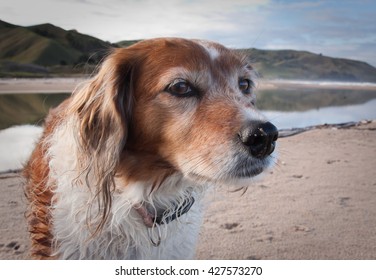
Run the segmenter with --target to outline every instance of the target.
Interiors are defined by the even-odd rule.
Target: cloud
[[[106,25],[118,26],[117,30],[110,31],[117,37],[121,36],[125,39],[146,38],[166,36],[200,37],[210,35],[210,33],[220,33],[227,34],[239,30],[238,20],[233,17],[243,14],[262,5],[266,5],[270,2],[263,0],[251,1],[247,0],[237,1],[216,1],[178,0],[156,1],[150,0],[134,1],[130,0],[126,1],[115,1],[110,2],[116,6],[116,16],[113,18],[107,18],[108,22]],[[104,32],[104,26],[96,32]],[[105,9],[101,12],[105,13],[109,9]]]
[[[15,24],[28,25],[49,22],[67,29],[75,29],[81,32],[112,42],[128,39],[136,39],[171,36],[208,39],[233,47],[281,48],[302,49],[337,56],[348,56],[353,48],[352,58],[362,58],[376,65],[376,58],[368,47],[376,43],[376,3],[369,0],[357,1],[344,0],[340,2],[315,0],[308,1],[266,0],[166,0],[162,1],[148,0],[37,0],[31,1],[13,0],[0,5],[0,18]]]
[[[370,1],[341,1],[341,4],[335,1],[307,1],[303,2],[287,1],[277,1],[272,5],[266,6],[263,14],[269,18],[265,27],[265,31],[261,42],[259,42],[258,47],[272,49],[294,49],[307,50],[318,53],[339,57],[344,57],[364,60],[376,66],[376,57],[368,46],[376,44],[376,5]]]

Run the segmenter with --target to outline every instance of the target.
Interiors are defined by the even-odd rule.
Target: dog
[[[276,161],[273,155],[279,130],[255,108],[255,72],[245,55],[214,42],[176,38],[159,38],[142,41],[127,48],[113,49],[91,79],[76,88],[71,97],[50,111],[45,121],[43,133],[24,169],[26,181],[26,192],[29,203],[27,214],[31,243],[31,257],[36,259],[193,259],[203,212],[202,199],[207,189],[215,185],[248,186],[252,181],[253,177],[261,173]]]

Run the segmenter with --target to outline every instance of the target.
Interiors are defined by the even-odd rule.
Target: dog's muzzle
[[[250,125],[242,129],[238,135],[241,142],[247,149],[254,158],[262,159],[270,155],[274,151],[275,147],[275,143],[278,138],[278,130],[272,123],[268,122],[251,122]]]

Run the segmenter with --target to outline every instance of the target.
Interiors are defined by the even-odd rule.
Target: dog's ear
[[[135,61],[134,52],[124,49],[115,49],[104,61],[96,75],[89,81],[84,84],[73,94],[71,102],[69,106],[68,112],[73,118],[75,136],[77,140],[78,149],[77,153],[79,156],[77,159],[79,172],[86,177],[86,182],[89,187],[95,189],[96,196],[100,204],[98,208],[103,210],[102,217],[99,227],[101,227],[106,219],[111,203],[111,195],[114,185],[114,178],[121,154],[126,144],[128,133],[128,126],[132,112],[133,89],[132,88],[135,69]]]
[[[126,141],[128,130],[128,123],[132,112],[132,84],[134,69],[134,63],[131,55],[129,55],[126,49],[115,49],[104,61],[95,77],[87,82],[79,89],[74,93],[70,108],[70,113],[77,114],[79,126],[79,139],[82,147],[89,153],[100,153],[103,148],[108,153],[108,148],[115,148],[122,149]]]

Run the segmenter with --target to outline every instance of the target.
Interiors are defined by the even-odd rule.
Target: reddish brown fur
[[[224,93],[220,92],[217,97],[205,96],[201,101],[195,113],[192,117],[192,125],[182,130],[182,124],[176,123],[175,117],[185,111],[181,104],[195,101],[177,100],[168,96],[159,95],[166,85],[161,86],[155,82],[155,77],[161,77],[172,68],[182,66],[189,71],[195,72],[199,71],[211,73],[221,88],[226,88],[226,78],[223,74],[228,74],[241,66],[243,62],[241,57],[217,44],[213,45],[222,55],[220,59],[213,64],[209,55],[203,47],[192,41],[180,40],[165,41],[156,41],[151,46],[149,41],[138,45],[139,53],[144,53],[137,72],[141,73],[135,80],[135,105],[133,109],[133,121],[138,126],[133,130],[127,143],[127,152],[136,153],[138,159],[143,158],[144,167],[137,166],[137,171],[132,173],[134,182],[152,176],[154,170],[157,177],[164,173],[169,173],[175,171],[171,165],[174,161],[169,155],[177,154],[182,149],[186,149],[188,145],[192,151],[205,144],[209,145],[219,141],[218,133],[224,141],[234,136],[240,127],[242,121],[239,116],[239,109],[223,99]],[[132,170],[128,156],[123,156],[126,161],[122,161],[121,170]],[[202,139],[203,129],[207,138],[217,138],[214,141]],[[182,131],[171,140],[171,136],[178,129]],[[153,48],[153,52],[144,52],[149,48]]]
[[[97,182],[100,202],[105,206],[102,222],[99,227],[103,226],[111,208],[111,196],[115,188],[113,180],[114,175],[122,178],[125,185],[132,181],[152,181],[156,189],[166,177],[177,171],[176,154],[195,154],[199,153],[208,158],[213,144],[223,144],[234,138],[243,121],[239,111],[238,102],[245,106],[251,106],[248,99],[235,98],[227,91],[213,93],[216,89],[210,89],[211,85],[201,85],[204,93],[199,100],[195,98],[187,99],[177,98],[163,92],[166,86],[158,80],[173,68],[182,67],[188,72],[199,73],[210,73],[209,79],[220,89],[229,88],[227,75],[245,66],[243,58],[217,44],[212,45],[221,55],[215,64],[203,46],[191,41],[179,39],[161,39],[142,42],[126,49],[116,49],[104,63],[98,74],[83,90],[79,91],[49,115],[43,136],[33,153],[24,173],[27,179],[27,196],[30,202],[28,214],[32,244],[32,257],[42,259],[53,258],[51,248],[53,239],[51,227],[53,226],[50,210],[54,188],[53,182],[49,182],[49,167],[46,152],[48,148],[43,141],[46,137],[50,136],[57,124],[66,116],[74,115],[78,116],[80,131],[79,143],[83,157],[101,157],[107,153],[118,154],[118,158],[108,166],[102,166],[99,160],[93,168],[97,174],[107,174]],[[116,133],[120,148],[110,151],[106,150],[106,139]],[[101,95],[95,95],[103,86],[105,92]],[[187,119],[181,119],[183,114],[187,114]]]
[[[29,161],[25,167],[23,173],[27,181],[26,188],[26,195],[29,201],[27,216],[29,224],[29,229],[31,241],[31,257],[35,259],[53,259],[54,257],[51,250],[53,241],[51,216],[50,207],[52,203],[52,199],[54,186],[52,182],[48,182],[49,174],[48,158],[46,158],[46,152],[48,148],[45,144],[43,140],[51,134],[62,116],[60,114],[65,106],[66,108],[67,100],[58,107],[58,108],[51,111],[47,119],[45,129],[41,139],[34,150]]]

